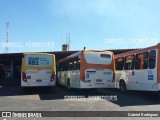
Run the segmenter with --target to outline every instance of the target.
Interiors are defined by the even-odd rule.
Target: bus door
[[[127,75],[128,80],[126,84],[127,84],[127,89],[134,90],[135,90],[139,89],[140,85],[139,83],[138,85],[138,83],[140,79],[138,78],[137,80],[137,76],[139,76],[139,72],[138,72],[134,69],[135,67],[135,56],[133,55],[129,55],[131,56],[126,56],[125,59],[125,67],[124,68],[126,72],[126,77]]]
[[[69,77],[71,81],[70,81],[72,86],[76,87],[74,88],[79,88],[80,84],[79,80],[80,82],[80,59],[77,55],[77,57],[74,57],[74,58],[70,60],[71,68],[71,72]]]
[[[134,89],[137,90],[143,90],[142,83],[145,83],[148,78],[148,74],[147,76],[148,72],[148,52],[142,52],[144,53],[140,53],[136,54],[135,63],[135,67],[134,78],[136,82],[136,85]]]

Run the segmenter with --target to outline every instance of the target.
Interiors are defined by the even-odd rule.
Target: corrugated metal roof
[[[71,53],[80,51],[82,50],[73,50],[71,51],[54,51],[42,52],[45,53]],[[106,51],[130,51],[139,49],[143,49],[141,48],[133,48],[131,49],[106,49]],[[19,53],[0,53],[0,55],[4,54],[3,55],[5,54],[6,55],[10,55],[13,54],[11,55],[18,54],[22,54],[26,52],[21,52]],[[34,52],[37,53],[41,53],[39,52]]]

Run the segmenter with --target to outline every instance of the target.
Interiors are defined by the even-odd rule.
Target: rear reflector
[[[54,71],[51,75],[51,77],[50,81],[54,81],[55,77],[55,73]]]
[[[26,73],[24,72],[22,72],[22,79],[24,82],[28,82],[27,81]]]
[[[82,81],[85,82],[86,82],[85,79],[85,73],[83,73],[82,76]]]

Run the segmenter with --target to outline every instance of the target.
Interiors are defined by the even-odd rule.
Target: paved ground
[[[64,87],[60,86],[54,87],[49,89],[45,87],[43,88],[33,88],[25,90],[18,86],[1,86],[0,89],[0,111],[160,111],[160,96],[154,94],[150,92],[142,92],[130,91],[126,94],[121,94],[118,90],[114,89],[110,89],[90,90],[77,90],[69,91]],[[85,96],[86,98],[89,96],[117,96],[117,101],[109,101],[105,100],[95,101],[95,99],[79,101],[74,101],[64,100],[64,96]],[[113,119],[129,119],[127,118],[116,118],[116,117]],[[93,120],[97,118],[86,118],[88,119],[92,119]],[[50,119],[54,119],[52,118],[45,118],[46,120]],[[110,119],[108,118],[98,118],[101,119]],[[63,119],[71,119],[65,117]],[[16,118],[12,118],[12,120],[18,119]],[[61,119],[63,118],[53,118],[56,119]],[[79,119],[77,117],[73,119]],[[9,120],[9,118],[6,118],[6,120]],[[135,118],[130,118],[133,119],[137,119]],[[145,118],[140,118],[143,119],[147,119]],[[155,118],[153,119],[157,119],[159,118]],[[30,118],[26,119],[27,120]]]

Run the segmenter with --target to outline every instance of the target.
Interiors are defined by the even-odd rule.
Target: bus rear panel
[[[56,77],[55,66],[54,68],[55,62],[55,57],[54,55],[42,54],[26,54],[23,59],[22,62],[22,66],[21,81],[21,85],[22,87],[39,86],[55,86]]]
[[[80,82],[81,88],[113,88],[114,86],[114,68],[114,64],[112,63],[113,57],[112,53],[108,52],[84,52],[84,55],[85,61],[88,65],[89,66],[85,65],[86,67],[82,76],[83,76]]]

